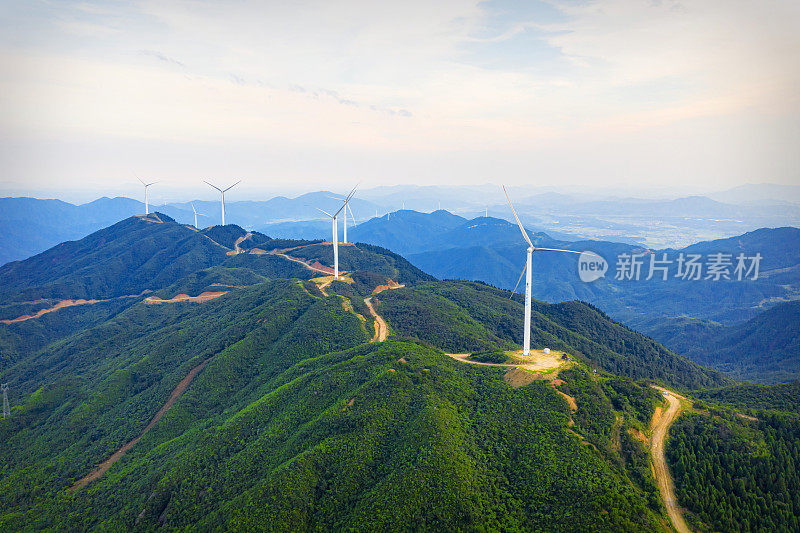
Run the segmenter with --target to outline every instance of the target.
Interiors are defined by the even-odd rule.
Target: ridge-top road
[[[680,414],[681,410],[681,397],[673,392],[658,386],[653,386],[653,388],[663,393],[669,404],[655,424],[651,436],[651,452],[656,480],[663,500],[667,509],[669,517],[675,529],[680,533],[687,533],[691,531],[684,520],[676,501],[674,490],[674,483],[667,467],[664,450],[664,446],[669,427]]]

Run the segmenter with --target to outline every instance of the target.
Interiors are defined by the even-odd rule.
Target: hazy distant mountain
[[[782,204],[789,203],[800,204],[800,185],[783,185],[763,183],[764,184],[748,184],[740,186],[724,191],[711,194],[710,197],[718,201],[736,204],[750,205],[767,204]]]
[[[563,241],[584,239],[623,242],[634,246],[643,243],[655,248],[683,246],[699,241],[743,233],[763,227],[800,226],[800,205],[770,200],[737,204],[700,196],[660,199],[625,198],[583,193],[564,194],[540,187],[513,187],[511,191],[523,222]],[[5,198],[0,201],[0,263],[27,257],[65,240],[76,239],[137,213],[143,213],[143,204],[127,198],[103,198],[83,205],[74,205],[56,200],[38,200],[30,198]],[[394,216],[413,211],[427,214],[442,209],[468,220],[487,214],[490,219],[513,220],[501,190],[493,185],[454,187],[404,185],[359,190],[350,206],[359,225],[385,217],[388,211]],[[292,198],[280,196],[265,200],[227,201],[226,222],[279,237],[290,238],[328,238],[327,219],[317,208],[332,212],[342,206],[331,191],[315,191]],[[182,223],[193,224],[192,202],[199,213],[198,226],[207,227],[221,223],[219,201],[198,201],[151,205],[151,209],[164,213]],[[764,186],[774,196],[792,197],[792,189],[782,189],[778,186]],[[385,235],[401,250],[405,250],[402,240]]]
[[[111,198],[104,197],[85,204],[76,205],[58,200],[44,200],[32,198],[0,198],[0,264],[10,261],[23,259],[65,241],[78,239],[130,216],[144,212],[144,205],[138,201],[123,197]],[[184,223],[188,222],[191,217],[191,209],[188,214],[174,207],[158,208],[166,214]]]

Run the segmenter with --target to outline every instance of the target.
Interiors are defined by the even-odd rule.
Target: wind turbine
[[[580,255],[582,252],[564,249],[538,248],[534,246],[519,218],[507,192],[504,186],[502,187],[520,230],[525,240],[528,244],[526,261],[526,265],[512,293],[515,291],[524,273],[526,278],[525,291],[524,330],[523,341],[523,356],[529,355],[530,351],[531,308],[532,290],[532,253],[536,251],[548,251],[572,253]]]
[[[347,235],[347,231],[348,227],[347,222],[347,214],[349,209],[354,226],[357,226],[356,220],[352,210],[349,205],[349,199],[339,196],[328,196],[331,198],[343,201],[345,206],[344,212],[343,227],[344,227],[343,234],[343,243],[348,244]]]
[[[240,183],[241,183],[241,180],[228,187],[225,189],[221,189],[205,180],[202,180],[207,184],[221,193],[221,207],[222,225],[225,226],[225,203],[224,196],[225,192],[231,189]]]
[[[314,208],[330,217],[332,221],[332,240],[334,260],[334,279],[339,279],[338,258],[338,214],[347,207],[347,204],[352,197],[357,187],[357,184],[344,200],[342,207],[333,214],[328,213],[328,212],[318,208]]]
[[[192,207],[194,215],[194,227],[199,230],[198,225],[198,215],[201,216],[206,216],[207,218],[207,215],[200,213],[197,212],[193,203],[189,203]]]
[[[136,176],[139,181],[141,182],[144,187],[145,194],[144,197],[145,211],[145,215],[149,214],[148,193],[148,187],[156,183],[157,183],[157,181],[149,183],[145,183],[142,179],[137,176]]]

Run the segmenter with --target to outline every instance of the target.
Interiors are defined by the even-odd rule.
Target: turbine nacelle
[[[240,180],[226,188],[222,189],[205,180],[203,180],[206,184],[210,186],[220,192],[221,196],[221,207],[222,225],[225,226],[225,208],[224,193],[242,182]]]

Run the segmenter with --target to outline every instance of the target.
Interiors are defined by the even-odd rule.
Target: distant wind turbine
[[[332,221],[332,240],[334,260],[334,279],[339,279],[338,256],[338,215],[342,210],[346,208],[347,204],[354,194],[357,187],[357,185],[347,196],[343,203],[342,207],[333,214],[318,208],[314,208],[330,217]]]
[[[141,182],[144,187],[145,195],[144,193],[145,215],[149,214],[148,193],[148,187],[159,182],[155,181],[150,183],[145,183],[142,179],[137,176],[136,176],[139,181]]]
[[[224,189],[221,189],[205,180],[202,180],[207,184],[221,193],[221,211],[222,225],[225,226],[225,200],[224,196],[225,192],[231,189],[240,183],[241,183],[241,180],[228,187]]]
[[[194,227],[199,230],[198,223],[198,215],[207,217],[208,215],[203,214],[197,212],[193,203],[190,203],[191,206],[193,210],[194,216]]]
[[[524,238],[528,245],[526,263],[525,267],[512,293],[515,292],[524,274],[526,279],[525,292],[524,326],[523,343],[523,356],[529,355],[530,351],[531,308],[532,290],[532,253],[535,251],[548,251],[572,253],[580,255],[582,252],[564,249],[538,248],[534,246],[519,218],[507,192],[503,185],[503,190],[514,215],[517,223]]]

